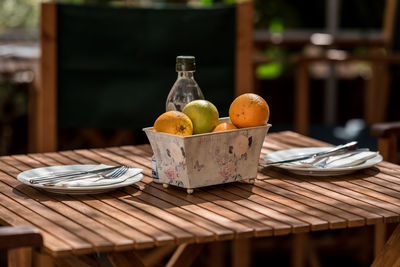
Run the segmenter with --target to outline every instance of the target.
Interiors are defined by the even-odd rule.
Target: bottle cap
[[[195,71],[195,57],[193,56],[177,56],[176,59],[176,71]]]

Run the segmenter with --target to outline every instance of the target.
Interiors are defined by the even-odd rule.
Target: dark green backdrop
[[[90,127],[108,129],[116,128],[135,129],[151,126],[157,117],[165,111],[165,100],[177,76],[175,69],[175,59],[177,55],[192,55],[196,57],[197,67],[195,78],[207,99],[214,103],[220,111],[221,116],[227,115],[230,102],[233,100],[234,84],[235,18],[235,5],[220,5],[206,8],[192,9],[185,7],[153,8],[138,8],[58,4],[58,96],[59,124],[61,128]]]

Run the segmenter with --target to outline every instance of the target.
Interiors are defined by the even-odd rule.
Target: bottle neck
[[[193,79],[194,77],[194,71],[178,71],[178,78],[184,78]]]

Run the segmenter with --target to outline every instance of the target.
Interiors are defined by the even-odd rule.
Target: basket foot
[[[165,188],[168,188],[170,186],[167,184],[163,184],[164,189]]]
[[[255,179],[253,178],[252,178],[247,181],[251,184],[254,184],[255,183]]]
[[[190,188],[188,189],[187,190],[187,194],[192,194],[194,191],[195,190]]]

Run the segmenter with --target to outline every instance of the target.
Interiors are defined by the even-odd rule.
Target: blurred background
[[[290,0],[255,0],[254,33],[254,46],[256,50],[254,60],[255,91],[266,99],[270,106],[271,112],[270,122],[274,125],[270,131],[296,130],[294,119],[296,76],[296,56],[325,55],[328,49],[344,49],[345,53],[364,55],[370,52],[381,40],[385,7],[385,1],[371,0],[367,4],[361,0],[342,1],[336,0],[319,1],[315,0],[300,1]],[[2,0],[0,4],[0,155],[20,153],[26,153],[28,149],[28,92],[31,85],[40,55],[38,30],[40,13],[40,0]],[[376,150],[376,140],[369,135],[368,122],[365,113],[366,104],[364,98],[366,87],[371,76],[371,65],[367,62],[355,62],[351,61],[334,66],[326,62],[314,62],[309,69],[310,91],[309,117],[310,125],[307,135],[335,144],[357,139],[364,146]],[[390,90],[391,95],[387,104],[387,111],[384,121],[400,120],[399,90]],[[142,4],[179,3],[194,5],[208,5],[214,2],[232,2],[235,0],[208,0],[168,1],[132,0],[125,3]],[[68,3],[108,3],[108,0],[63,0]],[[343,37],[333,47],[329,42],[329,36],[323,33],[336,34]],[[398,83],[397,75],[392,75],[390,87],[395,88]],[[69,140],[69,143],[87,145],[81,142]]]

